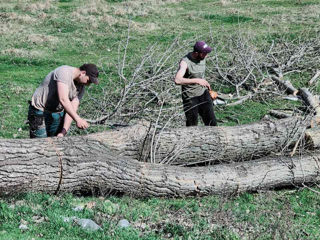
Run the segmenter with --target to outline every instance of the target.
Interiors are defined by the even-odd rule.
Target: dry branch
[[[270,77],[277,83],[280,87],[281,88],[288,94],[291,94],[296,95],[298,92],[298,90],[292,85],[290,81],[287,80],[285,81],[278,77],[274,76]]]
[[[234,102],[226,104],[228,105],[226,106],[233,106],[241,104],[250,99],[254,96],[253,95],[249,93],[248,95],[240,97],[240,99]]]
[[[320,70],[317,70],[316,74],[312,77],[312,78],[308,83],[310,87],[316,80],[317,80],[320,75]]]
[[[128,57],[127,53],[131,46],[130,25],[124,39],[119,43],[118,54],[118,63],[108,63],[108,66],[115,66],[116,70],[112,72],[105,66],[103,73],[108,81],[101,94],[90,97],[90,101],[94,101],[95,104],[90,104],[83,111],[91,123],[102,124],[106,122],[112,122],[122,124],[129,124],[132,120],[145,119],[154,123],[158,121],[160,128],[164,126],[175,127],[184,125],[183,109],[181,99],[180,88],[174,85],[174,76],[177,70],[179,60],[186,54],[188,50],[192,50],[194,39],[182,40],[178,37],[165,47],[159,43],[154,43],[141,50],[141,54]],[[274,97],[282,96],[284,90],[293,95],[298,91],[290,82],[283,80],[284,75],[288,80],[291,75],[300,72],[301,76],[314,74],[315,69],[320,69],[320,60],[317,50],[320,46],[319,35],[309,34],[297,39],[287,39],[283,37],[271,41],[261,41],[259,45],[254,36],[235,31],[233,35],[225,34],[222,40],[220,36],[203,36],[202,38],[208,40],[209,45],[215,46],[214,51],[208,55],[206,67],[206,78],[215,90],[219,92],[226,89],[233,90],[232,95],[238,98],[235,102],[228,101],[229,105],[243,104],[248,99],[267,102]],[[280,88],[270,80],[271,75]],[[159,109],[162,104],[161,116],[159,119]]]
[[[277,118],[277,119],[288,118],[293,116],[293,111],[288,112],[287,110],[287,112],[275,110],[270,110],[269,112],[270,116]]]
[[[309,107],[311,111],[314,111],[316,116],[319,117],[320,117],[320,109],[319,100],[319,96],[315,96],[306,88],[301,88],[299,91],[299,95],[301,96],[303,101],[305,105]]]

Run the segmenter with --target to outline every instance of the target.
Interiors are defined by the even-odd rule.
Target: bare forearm
[[[70,127],[73,120],[71,116],[67,113],[66,114],[64,119],[64,123],[63,128],[67,131],[68,131]],[[77,112],[79,104],[79,100],[75,99],[72,102],[71,100],[71,104],[75,112]]]
[[[77,113],[73,106],[72,105],[71,101],[68,99],[60,99],[60,102],[64,108],[64,109],[67,114],[71,119],[70,125],[72,121],[72,119],[76,121],[77,121],[81,118],[80,117]]]
[[[176,78],[175,81],[176,84],[181,85],[198,84],[202,86],[207,87],[210,91],[211,89],[210,85],[205,79],[197,78],[192,78],[190,79],[184,78],[180,77],[182,78]]]
[[[199,84],[199,81],[202,79],[196,78],[190,78],[192,79],[184,78],[176,78],[175,81],[176,84],[181,85],[195,84]]]
[[[71,101],[73,102],[70,101],[68,96],[69,92],[68,86],[67,85],[63,83],[58,81],[57,84],[59,100],[62,105],[63,106],[65,111],[76,123],[78,128],[83,129],[85,129],[90,126],[89,125],[85,120],[81,119],[79,115],[77,113],[77,108],[75,108],[73,104],[76,102],[78,104],[79,104],[79,100],[76,98]]]
[[[64,120],[63,128],[67,131],[70,129],[71,124],[73,120],[70,116],[70,115],[66,113]]]
[[[198,84],[206,87],[209,89],[211,89],[210,85],[205,79],[197,78],[190,78],[192,79],[184,78],[184,77],[187,70],[187,63],[183,61],[181,61],[179,66],[179,70],[177,72],[174,80],[176,85],[181,85]]]

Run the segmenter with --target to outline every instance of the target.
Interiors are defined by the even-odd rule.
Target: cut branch
[[[312,77],[312,78],[308,83],[310,87],[316,80],[317,80],[320,75],[320,70],[317,70],[316,74]]]
[[[292,85],[290,81],[285,81],[280,78],[273,75],[271,78],[276,82],[279,87],[286,91],[287,94],[291,94],[296,95],[298,92],[298,90]]]
[[[306,88],[301,88],[299,91],[299,95],[301,96],[303,101],[306,106],[310,107],[311,111],[314,111],[316,116],[319,117],[320,117],[320,109],[319,100],[319,96],[315,96]]]
[[[285,111],[287,112],[276,110],[270,110],[269,112],[270,116],[272,116],[279,119],[292,117],[293,115],[293,111]]]

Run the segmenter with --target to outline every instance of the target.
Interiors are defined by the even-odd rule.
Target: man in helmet
[[[175,77],[175,83],[182,86],[182,97],[184,110],[186,118],[186,126],[196,126],[198,123],[198,115],[200,115],[203,121],[206,126],[216,126],[217,124],[215,116],[213,109],[213,104],[212,99],[210,95],[209,90],[211,90],[210,84],[205,79],[205,59],[208,53],[209,53],[213,50],[203,41],[197,41],[194,46],[193,52],[189,52],[188,54],[181,59],[178,70]]]

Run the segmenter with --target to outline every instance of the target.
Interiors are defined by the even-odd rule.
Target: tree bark
[[[267,121],[235,127],[194,127],[164,130],[157,133],[153,144],[143,144],[150,141],[149,125],[142,124],[107,132],[75,137],[36,139],[0,139],[0,195],[29,191],[59,192],[86,192],[97,189],[102,192],[109,189],[137,196],[181,196],[217,194],[247,191],[284,186],[294,183],[314,181],[318,179],[318,161],[320,153],[301,157],[287,158],[278,156],[244,162],[236,163],[234,161],[249,160],[256,156],[263,155],[280,150],[303,135],[305,127],[304,122],[298,118],[289,118],[275,121]],[[186,164],[209,161],[228,162],[234,163],[200,167],[193,167],[171,166],[164,164],[150,163],[138,161],[143,154],[150,153],[145,148],[150,149],[150,145],[154,147],[157,159],[168,159],[168,152],[176,157],[174,163]]]
[[[192,165],[205,162],[216,163],[239,161],[254,159],[270,154],[272,152],[278,152],[284,150],[291,144],[297,141],[305,131],[306,123],[300,118],[293,118],[277,120],[271,120],[250,124],[231,127],[193,127],[173,129],[167,129],[160,132],[155,138],[154,142],[148,141],[149,145],[144,145],[144,157],[147,153],[150,160],[155,163],[167,163],[175,165]]]
[[[300,118],[292,117],[279,120],[270,120],[244,125],[229,127],[188,127],[172,129],[165,129],[153,135],[155,129],[151,129],[148,123],[142,123],[132,126],[110,131],[82,136],[72,137],[68,137],[58,140],[56,138],[36,139],[17,139],[13,140],[3,139],[0,140],[0,157],[9,159],[23,156],[32,158],[34,154],[38,155],[54,146],[64,156],[85,156],[92,159],[96,156],[109,154],[109,153],[116,150],[118,156],[125,156],[136,160],[157,163],[163,163],[177,165],[191,165],[197,163],[215,163],[239,161],[254,159],[267,155],[272,152],[279,152],[298,140],[305,131],[307,121],[304,121]]]
[[[320,127],[316,126],[316,127],[308,129],[305,132],[305,136],[306,144],[309,149],[315,149],[320,148]]]
[[[319,181],[319,165],[320,153],[316,152],[312,154],[290,158],[278,156],[238,163],[216,165],[204,167],[189,167],[173,166],[140,162],[117,154],[110,151],[105,154],[88,157],[88,151],[93,147],[100,149],[100,143],[88,141],[88,146],[80,146],[72,141],[67,145],[65,139],[50,139],[46,149],[42,148],[38,140],[21,143],[20,147],[12,148],[0,156],[0,195],[4,195],[30,191],[55,193],[56,192],[88,192],[98,190],[103,193],[110,189],[114,191],[140,197],[156,196],[161,197],[178,197],[187,196],[235,193],[247,191],[256,191],[262,189],[270,189],[295,184],[299,185],[303,183]],[[3,153],[3,140],[0,147]]]
[[[298,140],[304,132],[306,127],[309,123],[299,118],[294,117],[286,119],[263,121],[251,124],[229,127],[206,127],[202,126],[171,129],[166,129],[159,131],[153,136],[154,131],[148,124],[144,123],[134,126],[110,132],[106,132],[90,135],[83,138],[99,142],[118,152],[119,156],[128,156],[136,160],[157,163],[176,165],[193,165],[199,163],[217,163],[248,160],[258,158],[269,154],[272,152],[279,152]]]

